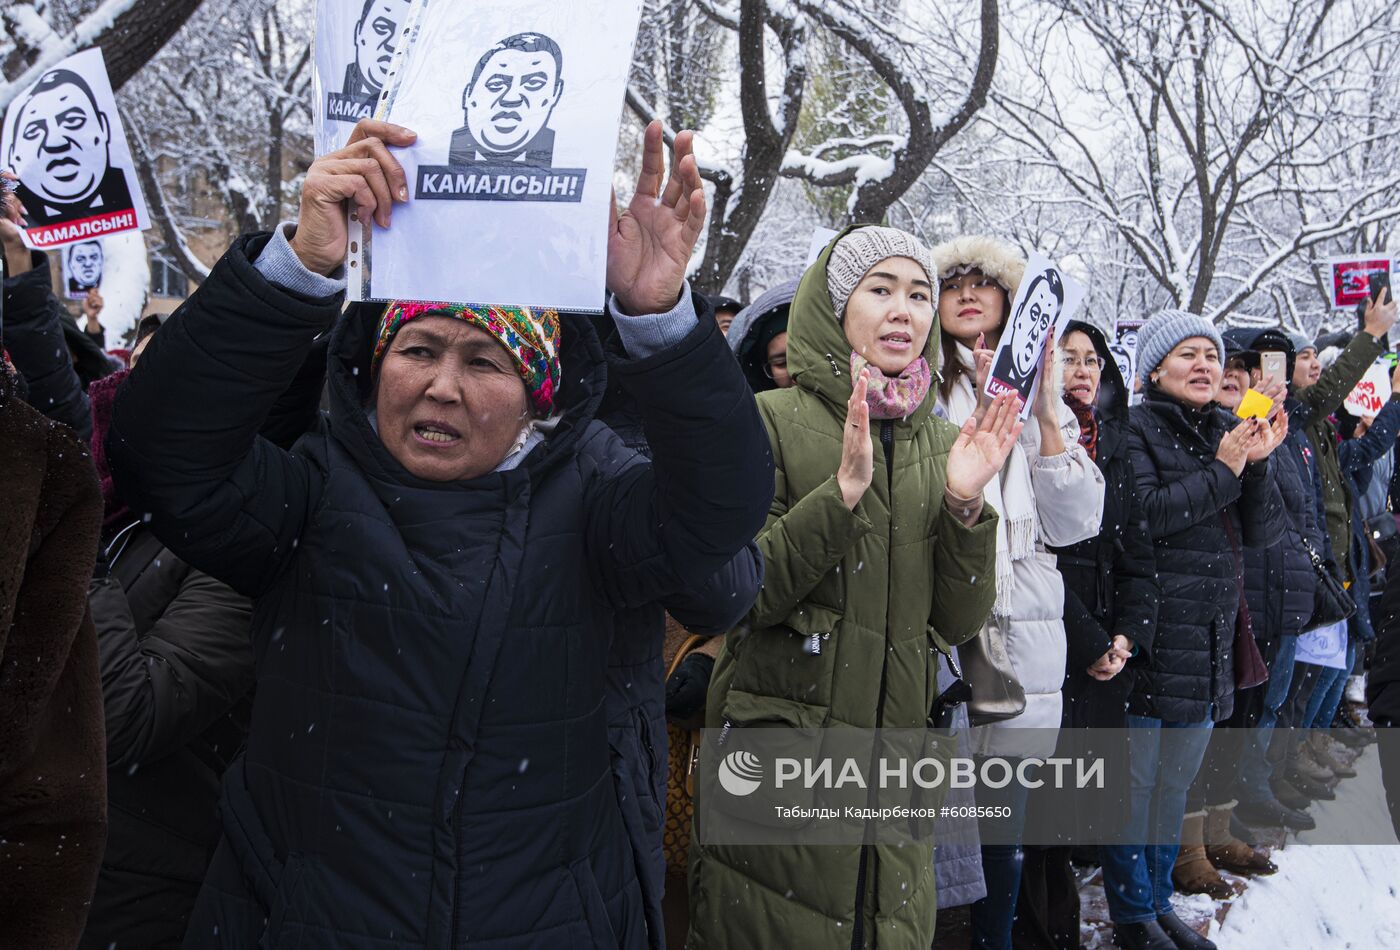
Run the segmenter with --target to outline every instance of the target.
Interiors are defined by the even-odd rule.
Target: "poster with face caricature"
[[[352,299],[415,299],[597,311],[604,303],[608,218],[616,144],[633,44],[641,10],[640,0],[601,0],[586,4],[559,5],[542,0],[457,4],[432,0],[423,4],[407,48],[380,103],[377,116],[417,132],[415,145],[395,151],[407,174],[410,201],[395,208],[390,229],[367,223],[362,255],[348,258]]]
[[[416,0],[319,0],[316,7],[315,64],[313,95],[316,153],[322,155],[344,147],[356,123],[371,116],[392,69],[396,52],[404,42],[406,34],[421,3]]]
[[[16,95],[7,109],[0,146],[4,166],[13,170],[20,180],[15,192],[25,208],[24,242],[33,249],[47,249],[150,226],[147,213],[100,48],[94,48],[75,54],[42,73],[34,83]]]
[[[80,300],[85,298],[90,290],[99,288],[102,279],[105,257],[103,243],[99,238],[70,244],[61,253],[62,268],[65,296],[69,299]]]
[[[1085,288],[1045,256],[1033,252],[1029,257],[1024,275],[996,349],[985,389],[987,394],[994,397],[1004,392],[1016,392],[1023,401],[1021,418],[1028,418],[1031,412],[1041,373],[1043,352],[1051,331],[1057,324],[1073,318],[1085,295]]]

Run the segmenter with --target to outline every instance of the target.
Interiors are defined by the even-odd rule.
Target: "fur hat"
[[[1139,330],[1137,354],[1138,372],[1145,382],[1149,376],[1182,341],[1195,337],[1204,337],[1212,341],[1216,347],[1222,366],[1225,360],[1225,347],[1219,332],[1213,323],[1203,316],[1179,310],[1168,309],[1157,312]]]
[[[827,266],[827,287],[837,319],[843,321],[849,296],[872,267],[881,261],[893,257],[908,257],[920,265],[928,276],[933,289],[933,296],[936,304],[938,279],[929,249],[911,235],[899,229],[879,226],[865,226],[852,230],[838,240],[831,251]]]
[[[1026,268],[1026,260],[1023,254],[1011,244],[989,236],[973,235],[958,237],[937,245],[932,252],[939,279],[943,279],[975,269],[999,283],[1011,298],[1015,297]]]

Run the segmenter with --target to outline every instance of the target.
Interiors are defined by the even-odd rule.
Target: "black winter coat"
[[[1283,534],[1283,507],[1271,459],[1248,465],[1240,478],[1214,457],[1221,438],[1238,421],[1213,403],[1202,411],[1189,410],[1149,384],[1143,403],[1130,410],[1130,453],[1140,496],[1154,546],[1161,595],[1156,636],[1148,665],[1134,670],[1129,713],[1177,722],[1222,721],[1232,713],[1234,692],[1233,644],[1240,597],[1234,544],[1265,546],[1277,543]]]
[[[32,255],[32,268],[25,273],[6,277],[3,283],[4,347],[27,384],[26,401],[43,414],[72,428],[86,444],[91,439],[92,423],[88,400],[70,355],[64,329],[66,321],[63,305],[52,292],[50,268],[45,253],[34,251]]]
[[[1089,336],[1104,363],[1096,412],[1098,435],[1095,460],[1105,479],[1105,499],[1101,533],[1094,538],[1065,548],[1051,548],[1065,583],[1065,626],[1067,641],[1067,669],[1063,725],[1080,727],[1122,728],[1132,668],[1146,664],[1152,651],[1160,593],[1155,576],[1154,552],[1129,456],[1127,391],[1103,333],[1093,326],[1073,320],[1062,329],[1060,339],[1077,330]],[[1138,651],[1126,669],[1111,681],[1099,682],[1085,672],[1111,648],[1114,634],[1132,639]]]
[[[253,676],[250,602],[226,585],[193,568],[160,543],[139,520],[117,534],[108,549],[111,573],[90,585],[89,602],[98,634],[108,746],[109,834],[100,877],[81,946],[93,950],[178,948],[219,836],[218,801],[221,776],[244,744]]]
[[[752,539],[768,510],[771,476],[764,433],[746,387],[713,322],[701,323],[682,343],[651,358],[612,364],[643,410],[655,461],[644,465],[594,418],[607,374],[595,333],[583,318],[564,317],[562,423],[518,468],[459,483],[422,482],[401,469],[378,440],[364,411],[377,308],[352,307],[331,337],[330,420],[288,454],[253,436],[316,333],[337,316],[339,299],[303,301],[266,282],[252,265],[266,238],[241,239],[155,339],[119,398],[108,448],[112,466],[135,510],[153,512],[152,528],[178,553],[255,598],[254,638],[258,681],[248,748],[224,780],[223,833],[185,945],[338,947],[448,947],[645,946],[642,897],[609,763],[605,682],[616,613],[699,587]]]

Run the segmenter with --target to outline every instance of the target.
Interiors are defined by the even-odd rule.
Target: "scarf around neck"
[[[983,489],[985,503],[1000,514],[996,529],[996,598],[992,614],[1003,618],[1012,616],[1015,585],[1013,564],[1035,554],[1038,527],[1029,461],[1023,443],[1018,439],[998,476],[990,480]],[[975,387],[975,364],[972,350],[958,342],[945,359],[957,359],[967,371],[959,376],[942,408],[944,417],[955,426],[961,426],[975,413],[977,402]]]
[[[871,418],[885,420],[906,418],[918,408],[927,396],[931,385],[932,373],[927,359],[921,356],[896,377],[888,375],[853,351],[851,355],[850,366],[853,381],[858,377],[862,369],[868,370],[869,375],[866,399]]]
[[[1065,403],[1075,415],[1080,430],[1079,439],[1080,445],[1084,447],[1091,460],[1097,461],[1098,424],[1095,407],[1091,405],[1084,406],[1067,394],[1062,397]]]

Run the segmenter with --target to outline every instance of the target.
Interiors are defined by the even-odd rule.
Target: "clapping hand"
[[[1265,423],[1261,420],[1251,420],[1258,424],[1259,438],[1247,451],[1246,456],[1249,462],[1264,461],[1284,440],[1288,434],[1289,418],[1287,412],[1271,412],[1269,422]]]
[[[690,258],[703,228],[706,215],[706,205],[702,182],[693,152],[693,132],[678,132],[674,141],[672,170],[667,179],[661,123],[653,120],[644,133],[642,165],[634,194],[626,209],[618,211],[615,194],[610,206],[606,287],[614,294],[617,307],[626,315],[663,313],[675,307],[682,289]]]
[[[975,414],[964,423],[949,453],[946,465],[946,488],[949,493],[963,499],[978,498],[987,483],[999,473],[1021,433],[1023,425],[1018,419],[1020,402],[1018,395],[1009,391],[994,397],[980,418]]]

